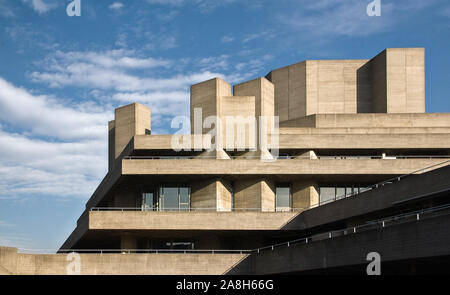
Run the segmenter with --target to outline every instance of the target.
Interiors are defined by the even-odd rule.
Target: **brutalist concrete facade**
[[[67,250],[96,252],[106,249],[127,253],[149,250],[250,250],[294,237],[298,230],[288,224],[303,211],[362,192],[368,186],[387,179],[410,173],[424,173],[420,169],[434,165],[435,170],[450,154],[450,114],[425,113],[425,53],[423,48],[387,49],[370,60],[309,60],[271,71],[267,76],[232,86],[224,80],[217,78],[191,86],[191,132],[181,138],[181,150],[173,149],[173,135],[151,135],[151,108],[136,103],[116,109],[114,121],[109,122],[109,171],[86,205],[86,209],[79,219],[76,228],[61,247],[61,253]],[[219,120],[231,117],[256,118],[255,123],[223,125],[215,136],[210,135]],[[186,273],[224,273],[247,255],[236,254],[220,269],[191,272],[182,266]],[[232,148],[237,139],[227,137],[231,129],[235,135],[244,134],[244,147]],[[262,146],[259,140],[261,133],[251,136],[251,131],[264,129],[270,144]],[[174,270],[149,271],[149,273],[181,273],[174,263]],[[201,260],[208,254],[188,254]],[[272,152],[276,149],[278,154],[274,157]],[[269,121],[259,121],[264,116]]]

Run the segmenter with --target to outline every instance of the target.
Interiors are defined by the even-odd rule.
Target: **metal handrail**
[[[156,209],[158,210],[148,209],[144,209],[141,207],[93,207],[88,211],[117,211],[124,212],[131,211],[154,212],[187,212],[204,211],[221,212],[230,213],[238,211],[255,211],[265,213],[276,213],[293,212],[305,210],[312,207],[302,208],[290,208],[281,210],[277,210],[272,208],[237,208],[229,209],[212,207],[208,208],[192,208],[186,209],[178,208]]]
[[[312,241],[315,237],[325,235],[329,238],[334,238],[333,234],[337,233],[341,233],[345,232],[346,234],[360,232],[364,228],[372,227],[375,225],[379,225],[381,224],[383,228],[390,226],[385,223],[393,220],[397,221],[401,219],[405,219],[413,216],[416,218],[414,221],[420,220],[420,217],[427,214],[438,212],[443,210],[450,209],[450,204],[446,205],[438,206],[415,211],[397,215],[395,215],[380,219],[376,220],[368,221],[365,223],[360,225],[339,230],[324,232],[316,234],[306,237],[290,241],[267,246],[255,249],[254,251],[258,253],[263,250],[270,249],[272,250],[277,247],[284,246],[289,246],[296,243],[303,242],[308,243],[308,241]]]
[[[244,254],[259,253],[262,251],[270,249],[273,250],[278,247],[285,246],[289,247],[294,244],[297,244],[301,242],[308,243],[311,241],[316,241],[318,236],[325,236],[329,239],[337,237],[338,236],[332,234],[338,233],[346,235],[359,232],[365,228],[373,228],[373,226],[380,225],[384,228],[390,226],[387,222],[394,220],[397,221],[411,217],[415,217],[414,221],[420,221],[422,216],[432,213],[434,213],[448,209],[450,209],[450,204],[423,209],[407,213],[389,216],[385,218],[364,222],[366,223],[360,225],[343,229],[323,232],[306,237],[296,239],[281,243],[271,245],[254,249],[243,249],[239,250],[231,249],[206,250],[200,249],[62,249],[55,251],[52,249],[31,249],[19,248],[20,251],[50,251],[68,253],[73,253],[73,252],[101,254],[106,253],[153,253],[157,254],[172,253],[181,253],[186,254],[191,253],[214,254],[222,254],[235,253]]]
[[[287,156],[281,155],[275,158],[282,160],[299,159],[313,159],[326,160],[330,159],[335,160],[347,160],[370,159],[383,159],[390,160],[391,158],[400,159],[450,159],[450,155],[389,155],[385,157],[381,155],[343,155],[321,156],[316,156],[314,159],[309,156]],[[173,160],[196,159],[217,159],[217,156],[197,156],[191,155],[193,156],[126,156],[122,158],[129,160],[137,159],[147,159],[151,160],[154,159],[158,159],[165,160],[163,159]],[[243,155],[245,156],[229,156],[229,159],[260,159],[262,156]]]

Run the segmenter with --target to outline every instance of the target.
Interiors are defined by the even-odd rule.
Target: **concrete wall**
[[[194,183],[191,187],[191,208],[195,210],[196,209],[216,209],[222,211],[231,211],[231,196],[230,185],[228,181],[216,179],[212,179],[208,180]]]
[[[231,89],[231,85],[223,80],[219,78],[215,78],[210,80],[200,83],[191,86],[191,97],[190,101],[191,119],[191,133],[194,134],[203,133],[207,133],[211,128],[201,128],[201,132],[195,131],[194,112],[194,108],[202,108],[202,113],[201,122],[197,122],[198,126],[203,126],[204,119],[210,116],[218,116],[220,113],[220,106],[218,102],[219,98],[223,96],[232,96]]]
[[[374,107],[373,112],[384,113],[425,113],[425,50],[422,48],[389,48],[384,51],[371,60],[369,64],[371,68],[372,78]]]
[[[238,263],[248,256],[245,254],[80,254],[80,274],[85,275],[127,275],[131,274],[138,275],[220,275],[225,273]],[[17,248],[10,248],[0,247],[0,271],[2,270],[8,274],[23,275],[66,275],[70,262],[67,254],[25,254],[17,253]]]
[[[319,188],[317,182],[311,181],[295,181],[292,186],[292,207],[299,211],[310,208],[313,206],[318,205],[319,201],[319,191],[318,193]]]
[[[112,171],[114,167],[115,157],[115,121],[113,120],[108,122],[108,171]]]
[[[235,193],[234,195],[235,199],[234,204],[236,209],[260,209],[264,211],[274,211],[275,203],[275,190],[273,181],[262,179],[244,179],[246,180],[235,181]]]
[[[313,114],[380,113],[425,113],[425,61],[423,48],[394,48],[385,50],[371,60],[309,60],[271,71],[266,77],[275,85],[275,114],[280,117],[280,122],[296,119]]]
[[[366,269],[369,263],[366,259],[369,253],[376,252],[381,255],[381,275],[385,270],[385,264],[390,261],[400,261],[410,259],[418,259],[428,257],[435,257],[437,261],[450,254],[450,226],[450,214],[436,217],[398,224],[382,228],[353,233],[306,243],[291,244],[290,247],[284,246],[277,247],[273,250],[267,250],[250,256],[230,271],[229,275],[258,275],[281,274],[311,270],[325,270],[329,268],[356,265],[361,265],[359,274],[366,275]],[[430,269],[434,268],[429,264]]]
[[[114,211],[93,211],[89,213],[89,230],[114,230],[118,231],[137,230],[208,230],[279,230],[284,227],[287,223],[299,214],[299,212],[251,212],[245,211],[223,212],[207,212],[203,211],[181,212],[133,211],[126,211],[122,212]],[[127,249],[135,249],[133,248],[124,248]]]
[[[272,162],[264,162],[257,160],[237,160],[190,159],[186,160],[122,160],[122,175],[129,175],[243,175],[295,175],[299,176],[322,175],[339,175],[343,176],[348,175],[349,180],[357,175],[372,175],[370,176],[382,175],[387,176],[408,174],[423,168],[442,163],[444,159],[399,159],[395,160],[385,159],[334,159],[314,160],[306,159],[284,160],[279,160]],[[260,190],[260,186],[253,188],[259,180],[255,180],[256,182],[245,180],[236,181],[236,191],[235,198],[238,198],[238,191],[243,189],[244,193],[248,189],[249,200],[242,204],[241,206],[258,205],[259,201],[250,196],[256,196],[256,192]]]
[[[234,86],[234,96],[255,96],[255,115],[257,119],[261,116],[265,116],[267,118],[272,118],[275,114],[275,93],[274,84],[265,78],[260,78],[243,83]],[[272,132],[271,127],[270,129],[271,123],[269,120],[267,123],[267,128],[268,134]]]
[[[316,114],[293,120],[280,123],[280,127],[301,127],[324,128],[395,128],[406,128],[413,127],[417,128],[442,127],[450,127],[450,114],[446,113],[429,113],[389,114],[373,113],[371,114]]]
[[[151,110],[143,105],[136,103],[134,103],[129,105],[118,108],[115,111],[114,135],[115,147],[115,158],[117,159],[122,152],[126,146],[135,135],[145,135],[147,130],[151,130]]]
[[[250,149],[248,148],[256,149],[257,145],[256,144],[257,137],[256,136],[257,125],[256,121],[255,98],[254,96],[223,96],[219,98],[220,112],[218,115],[222,123],[222,136],[220,139],[220,147],[226,150],[245,149]],[[240,135],[243,139],[239,139]]]

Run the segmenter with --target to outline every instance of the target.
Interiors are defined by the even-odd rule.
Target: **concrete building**
[[[450,155],[450,113],[425,113],[425,61],[423,48],[398,48],[385,50],[370,60],[309,60],[271,71],[267,76],[233,86],[219,78],[191,85],[191,132],[176,139],[179,148],[174,148],[174,135],[151,135],[151,108],[136,103],[115,109],[115,120],[109,122],[109,171],[90,199],[73,232],[62,246],[58,254],[48,257],[50,265],[56,265],[66,251],[85,253],[83,273],[114,273],[114,265],[124,265],[117,273],[187,274],[256,273],[268,269],[267,273],[296,272],[321,268],[314,260],[310,268],[294,269],[287,267],[283,270],[263,266],[254,268],[265,261],[254,257],[253,250],[331,229],[354,225],[372,218],[396,213],[363,197],[374,192],[373,185],[391,179],[402,179],[402,175],[410,174],[416,176],[447,166]],[[16,257],[16,271],[19,260],[33,259],[12,249],[3,249],[0,256]],[[398,186],[400,191],[382,197],[395,199],[394,195],[403,194],[406,199],[416,194]],[[449,186],[449,181],[439,177],[434,181],[445,188]],[[36,266],[24,273],[39,273]],[[313,244],[306,254],[315,256]],[[402,213],[418,208],[405,206]],[[315,215],[311,222],[302,217]],[[355,210],[364,210],[358,214],[350,214]],[[230,117],[243,119],[230,122]],[[326,219],[341,214],[332,221]],[[421,206],[432,206],[424,201]],[[318,262],[323,253],[318,251]]]

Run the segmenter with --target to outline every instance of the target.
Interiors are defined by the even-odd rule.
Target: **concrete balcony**
[[[136,275],[219,275],[227,273],[234,266],[246,258],[249,254],[145,254],[141,253],[137,254],[106,254],[80,254],[81,265],[80,270],[80,275],[127,275],[131,274]],[[15,248],[0,247],[0,274],[15,275],[66,275],[72,260],[67,259],[67,254],[25,254],[21,253]]]
[[[294,129],[287,134],[279,134],[279,149],[308,149],[312,150],[325,149],[450,149],[450,133],[435,133],[407,134],[318,134],[296,134]],[[286,133],[289,131],[282,131]]]
[[[196,212],[168,212],[146,211],[89,211],[89,230],[191,230],[269,230],[279,230],[300,213],[298,212]]]
[[[408,174],[421,169],[444,162],[445,159],[436,159],[326,159],[320,160],[298,159],[280,160],[269,162],[264,162],[260,160],[246,159],[221,160],[213,159],[122,159],[122,175],[316,175],[399,175]]]

